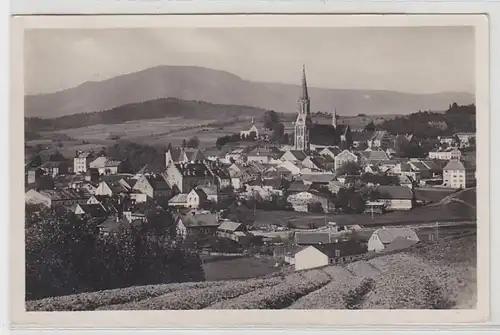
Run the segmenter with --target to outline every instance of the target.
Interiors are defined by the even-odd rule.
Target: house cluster
[[[339,227],[332,231],[332,224],[324,228],[306,232],[295,232],[295,244],[289,247],[281,246],[275,248],[273,257],[277,260],[294,266],[295,270],[301,270],[331,265],[338,265],[353,262],[377,254],[406,249],[421,241],[413,229],[407,228],[388,228],[384,227],[375,230],[367,241],[348,237],[350,233],[361,229],[359,226]]]

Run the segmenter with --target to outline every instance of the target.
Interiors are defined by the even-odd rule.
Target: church
[[[294,145],[296,150],[305,151],[311,150],[311,146],[337,146],[345,148],[350,147],[352,141],[351,136],[351,130],[349,125],[337,125],[337,116],[335,108],[332,115],[332,125],[313,123],[310,111],[310,101],[307,84],[305,66],[303,66],[302,73],[301,88],[301,92],[298,104],[298,114],[294,126]]]

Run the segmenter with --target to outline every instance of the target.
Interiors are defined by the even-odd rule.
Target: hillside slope
[[[126,310],[193,309],[391,309],[429,309],[474,308],[476,297],[476,234],[469,234],[432,243],[423,243],[403,252],[385,255],[352,263],[345,266],[333,266],[297,272],[280,273],[261,278],[247,280],[172,284],[128,288],[45,299],[36,301],[27,301],[26,306],[28,311]]]
[[[185,119],[204,120],[226,120],[240,116],[248,117],[253,116],[261,116],[266,110],[253,107],[246,106],[213,104],[201,101],[188,101],[171,98],[166,99],[160,99],[128,104],[100,112],[80,113],[50,119],[30,118],[25,118],[25,130],[27,133],[75,128],[104,124],[119,124],[131,121],[154,119],[160,119],[166,117],[181,117]]]
[[[29,95],[25,97],[25,116],[45,118],[106,110],[123,105],[162,98],[174,97],[185,100],[200,100],[217,104],[247,105],[287,113],[295,113],[300,89],[298,85],[255,82],[245,80],[229,72],[191,66],[159,66],[137,72],[123,75],[99,82],[88,82],[73,88],[49,94]],[[467,104],[474,102],[474,96],[467,93],[439,93],[422,95],[388,91],[331,89],[315,88],[314,83],[310,83],[311,111],[331,112],[334,106],[341,115],[355,115],[362,113],[369,115],[386,114],[404,114],[424,110],[445,110],[450,103]],[[301,82],[298,74],[297,84]]]

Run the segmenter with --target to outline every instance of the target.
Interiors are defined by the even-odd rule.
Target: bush
[[[76,216],[72,213],[61,213],[46,211],[40,214],[30,214],[26,218],[26,300],[39,299],[40,298],[138,285],[159,284],[190,281],[204,281],[204,275],[199,256],[177,245],[166,229],[163,233],[156,226],[149,227],[143,226],[138,228],[125,226],[115,234],[105,236],[100,233],[96,223]]]
[[[360,305],[363,301],[366,295],[373,289],[374,285],[374,280],[370,278],[366,278],[361,281],[359,286],[354,289],[349,290],[348,293],[343,296],[344,304],[345,304],[345,308],[350,309],[359,309]]]

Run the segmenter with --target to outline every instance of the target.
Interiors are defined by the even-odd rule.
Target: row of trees
[[[172,229],[173,219],[168,212],[151,212],[148,216],[148,223],[139,227],[131,226],[121,227],[115,234],[103,235],[96,223],[91,220],[56,210],[44,210],[40,214],[27,207],[26,226],[26,299],[38,299],[43,297],[65,295],[75,293],[139,285],[189,281],[204,281],[204,274],[198,255],[185,248]]]
[[[458,132],[476,132],[476,107],[474,104],[461,106],[453,102],[444,113],[433,112],[429,111],[421,111],[405,116],[401,116],[390,120],[386,120],[375,127],[378,129],[385,130],[392,134],[400,134],[409,133],[413,134],[418,138],[436,138],[439,136],[450,136]]]

